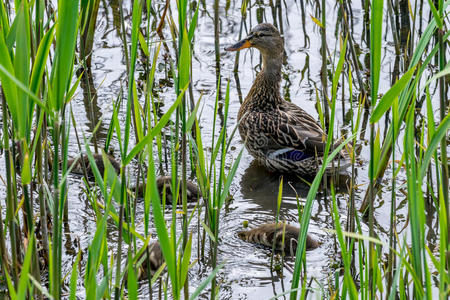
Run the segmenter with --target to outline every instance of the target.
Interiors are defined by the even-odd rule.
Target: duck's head
[[[254,27],[250,32],[248,36],[235,44],[229,47],[225,48],[226,51],[237,51],[243,49],[252,47],[257,49],[261,52],[263,56],[269,57],[273,57],[273,58],[282,56],[284,52],[284,41],[276,27],[271,24],[267,23],[263,23]]]

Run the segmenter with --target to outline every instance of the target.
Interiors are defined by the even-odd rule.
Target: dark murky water
[[[268,173],[254,163],[252,157],[245,151],[232,186],[233,200],[222,213],[220,228],[219,262],[227,261],[224,267],[219,273],[220,299],[266,299],[289,288],[294,259],[286,258],[283,278],[270,271],[270,250],[246,243],[237,238],[236,232],[242,228],[242,222],[247,219],[251,226],[275,220],[276,205],[279,177]],[[314,116],[318,116],[316,108],[316,88],[321,95],[320,70],[321,63],[320,48],[321,42],[318,27],[311,19],[310,15],[318,16],[314,5],[310,2],[304,3],[304,14],[299,1],[287,0],[281,4],[287,63],[283,68],[282,94]],[[112,115],[112,103],[117,99],[120,89],[125,86],[126,70],[121,39],[117,30],[119,26],[117,1],[101,1],[92,61],[94,85],[97,91],[97,98],[93,105],[93,114],[80,88],[72,105],[78,128],[89,134],[95,120],[101,117],[105,121],[99,133],[100,146]],[[206,1],[209,13],[205,13],[202,6],[194,41],[193,73],[194,95],[196,101],[203,92],[201,123],[204,143],[209,144],[213,133],[212,128],[216,82],[214,44],[213,1]],[[323,243],[317,250],[307,252],[307,276],[316,280],[312,285],[315,289],[324,288],[334,279],[337,246],[332,234],[324,230],[333,227],[330,202],[319,199],[315,202],[309,232]],[[84,194],[84,184],[81,178],[71,176],[69,180],[69,212],[70,240],[79,239],[82,249],[86,250],[96,230],[95,214]],[[300,203],[304,202],[308,191],[308,186],[298,180],[285,181],[280,218],[292,223],[298,222],[297,195]],[[221,49],[237,40],[241,21],[240,1],[233,2],[226,12],[224,0],[220,8],[220,38]],[[240,105],[236,83],[233,73],[235,54],[223,51],[221,60],[222,90],[224,94],[227,79],[231,81],[231,98],[228,125],[230,131],[235,127],[237,115]],[[239,81],[243,96],[247,94],[259,68],[260,60],[258,51],[249,50],[241,52],[239,63]],[[395,57],[393,51],[391,33],[384,34],[380,93],[385,92],[390,86]],[[376,231],[380,238],[386,242],[389,225],[390,191],[386,187],[376,203]],[[166,108],[175,100],[174,88],[166,84],[165,51],[162,47],[155,80],[159,84],[158,95]],[[361,2],[352,1],[353,38],[363,51],[359,58],[363,66],[368,44],[362,40],[363,28],[363,10],[360,6]],[[359,140],[362,146],[360,157],[363,163],[358,169],[356,199],[358,208],[368,183],[367,172],[369,151],[363,140]],[[333,50],[339,47],[335,36],[338,11],[335,1],[328,1],[328,45],[332,60],[337,59]],[[243,29],[243,34],[257,23],[257,10],[265,9],[264,21],[273,22],[271,7],[267,4],[254,4]],[[207,260],[196,264],[190,272],[190,289],[194,289],[211,271]],[[336,116],[339,129],[346,129],[349,121],[342,117],[348,112],[350,95],[346,85],[344,89],[345,107],[344,112],[340,103],[343,94],[340,90]],[[346,220],[348,195],[342,192],[338,196],[341,219]],[[76,256],[64,252],[63,274],[70,272]],[[229,161],[237,156],[243,144],[237,135],[232,142],[233,149],[228,155]],[[407,206],[398,210],[398,228],[402,228],[406,220]],[[143,204],[137,210],[138,231],[143,229]],[[69,152],[74,155],[79,152],[73,131]],[[110,226],[109,243],[114,244],[117,239],[115,226]],[[124,8],[126,22],[131,22],[131,9],[127,3]],[[142,286],[139,292],[143,297],[148,294],[147,286]],[[161,11],[164,3],[154,4],[156,10]],[[196,221],[192,221],[191,229],[197,233]],[[197,259],[196,240],[192,260]],[[117,141],[113,140],[112,146],[118,151]],[[142,65],[138,60],[138,72],[142,72]],[[398,192],[399,202],[406,197]],[[355,88],[353,98],[357,100],[358,92]],[[400,172],[399,183],[406,177]],[[166,37],[171,37],[166,26],[165,31]],[[363,223],[363,230],[368,231],[367,226]],[[363,135],[363,139],[368,139],[368,133]],[[172,0],[174,14],[176,5]],[[172,215],[168,209],[167,219]],[[386,178],[391,177],[388,170]],[[81,279],[78,286],[82,289]],[[79,292],[81,298],[85,293]]]

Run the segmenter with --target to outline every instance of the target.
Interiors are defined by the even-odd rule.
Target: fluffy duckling
[[[154,241],[148,245],[148,251],[144,251],[144,252],[138,261],[143,259],[142,263],[138,270],[138,280],[143,280],[148,278],[148,266],[150,266],[150,274],[153,276],[158,269],[163,265],[164,259],[160,245],[158,241]],[[148,252],[148,257],[147,255]]]
[[[166,197],[166,204],[172,204],[174,197],[171,190],[171,183],[172,179],[171,176],[162,176],[157,178],[156,182],[157,184],[159,195],[162,197],[165,189]],[[199,189],[197,185],[190,181],[186,181],[187,193],[187,202],[195,202],[201,197]],[[145,187],[145,183],[141,183],[137,188],[138,197],[144,198]],[[178,202],[181,203],[181,190],[178,196]]]
[[[152,277],[156,272],[164,263],[164,259],[160,245],[158,241],[150,243],[147,247],[148,251],[144,251],[141,255],[136,262],[141,264],[137,270],[137,277],[138,281],[144,280],[148,278],[149,272]],[[126,269],[123,278],[122,284],[126,284],[128,279],[128,272]],[[150,270],[147,268],[150,267]]]
[[[297,241],[300,232],[299,228],[288,224],[278,223],[279,224],[271,223],[266,223],[247,231],[242,231],[238,232],[238,236],[243,240],[252,243],[261,244],[265,246],[272,247],[275,238],[275,249],[278,251],[283,251],[288,255],[294,256],[296,251],[298,242]],[[319,242],[307,234],[306,243],[306,250],[312,250],[319,247]],[[284,245],[283,242],[283,230],[284,232]]]
[[[69,170],[73,166],[71,170],[72,173],[77,174],[84,175],[84,166],[86,169],[86,173],[89,178],[94,178],[94,174],[92,169],[87,155],[83,153],[80,157],[68,159],[67,164]],[[100,173],[103,175],[105,170],[105,166],[103,162],[102,154],[95,154],[94,152],[93,157],[95,162]],[[108,158],[111,164],[117,173],[121,172],[120,171],[120,163],[115,160],[111,155],[107,155]]]

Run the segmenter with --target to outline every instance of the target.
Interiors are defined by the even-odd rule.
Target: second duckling
[[[174,195],[171,189],[172,176],[162,176],[158,177],[156,181],[160,197],[162,198],[165,189],[166,197],[166,203],[171,205],[174,199]],[[186,184],[187,198],[187,202],[196,202],[201,197],[199,189],[197,185],[191,181],[187,181]],[[137,188],[137,196],[143,198],[144,196],[145,188],[145,184],[141,183]],[[181,189],[178,193],[178,203],[181,203]]]
[[[94,178],[94,174],[92,169],[87,155],[83,153],[80,157],[68,159],[67,163],[68,169],[72,168],[70,172],[77,174],[84,175],[84,166],[86,169],[86,175],[90,178]],[[103,175],[105,170],[105,164],[104,166],[102,155],[94,153],[93,156],[94,160],[101,175]],[[120,163],[115,160],[111,155],[107,155],[108,158],[111,164],[117,173],[121,172],[120,171]]]
[[[238,236],[245,241],[258,244],[261,244],[265,246],[272,247],[275,239],[275,250],[280,251],[284,251],[288,255],[294,256],[297,248],[298,240],[300,229],[292,225],[280,223],[277,224],[273,223],[266,223],[247,231],[242,231],[238,232]],[[309,235],[307,235],[306,242],[306,250],[312,250],[319,247],[320,243]],[[284,236],[284,244],[283,241],[283,234]]]
[[[139,259],[144,259],[138,271],[138,280],[143,280],[148,278],[149,272],[148,267],[150,267],[150,274],[153,276],[158,269],[163,265],[164,259],[160,245],[158,241],[148,244],[148,251],[145,251]]]

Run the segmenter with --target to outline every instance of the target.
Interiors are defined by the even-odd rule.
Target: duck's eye
[[[271,34],[267,33],[259,33],[255,34],[255,36],[260,37],[264,37],[271,36]]]

